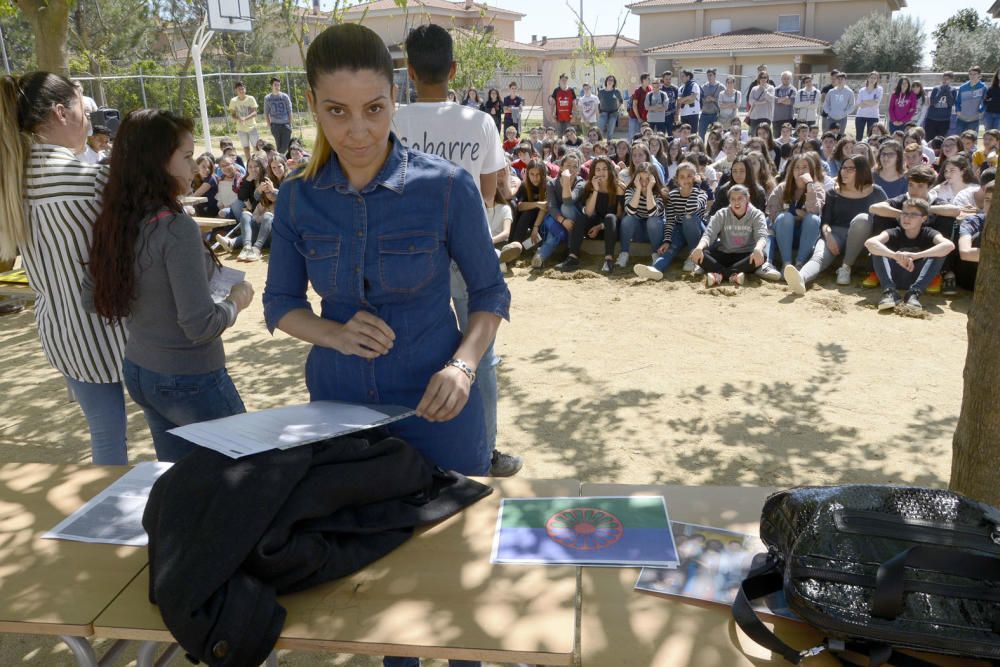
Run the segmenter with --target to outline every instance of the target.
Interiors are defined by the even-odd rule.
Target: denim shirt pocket
[[[418,232],[398,233],[379,236],[378,240],[379,256],[379,277],[383,290],[394,293],[415,293],[429,284],[434,276],[435,266],[435,254],[440,248],[439,238],[434,234],[422,231]]]
[[[301,239],[295,242],[296,249],[306,261],[307,275],[317,293],[321,295],[328,295],[336,289],[340,242],[339,236],[320,235],[304,235]]]

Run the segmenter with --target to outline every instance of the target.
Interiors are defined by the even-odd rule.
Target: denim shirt
[[[469,312],[489,312],[509,320],[510,295],[496,259],[481,197],[471,175],[444,159],[407,149],[391,134],[392,149],[380,172],[359,192],[352,188],[334,153],[313,179],[296,178],[284,181],[276,203],[270,259],[263,301],[266,325],[272,332],[284,315],[296,309],[311,309],[306,297],[307,280],[321,298],[321,317],[346,324],[360,309],[375,314],[397,334],[392,350],[372,361],[317,346],[312,349],[306,371],[312,400],[348,400],[376,403],[396,402],[414,408],[430,379],[455,352],[462,339],[450,304],[449,265],[454,259],[469,286]]]

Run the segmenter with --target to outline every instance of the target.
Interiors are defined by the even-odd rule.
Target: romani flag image
[[[676,567],[678,560],[665,501],[661,496],[634,496],[630,497],[577,497],[504,499],[500,507],[491,562],[508,564],[531,563],[603,566],[629,566]]]

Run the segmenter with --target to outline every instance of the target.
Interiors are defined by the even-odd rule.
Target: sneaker
[[[958,290],[957,286],[956,277],[954,273],[950,271],[943,273],[942,295],[949,296],[954,296],[958,294]]]
[[[862,282],[862,286],[865,288],[874,288],[879,286],[880,282],[876,273],[871,271]]]
[[[692,271],[693,276],[698,277],[699,277],[705,274],[705,270],[700,266],[696,266],[693,272]]]
[[[572,272],[580,268],[580,262],[578,258],[571,256],[569,256],[562,262],[556,265],[557,269],[562,272]]]
[[[784,268],[784,277],[785,281],[789,286],[792,292],[798,295],[805,295],[806,291],[806,285],[798,269],[794,265],[790,264]]]
[[[682,271],[686,273],[690,273],[694,271],[697,266],[691,259],[686,259],[683,264]]]
[[[741,272],[737,272],[730,276],[729,281],[733,284],[737,286],[743,286],[745,282],[745,274]]]
[[[905,305],[911,309],[919,311],[923,310],[922,305],[919,300],[919,294],[916,292],[908,292],[905,299]]]
[[[940,294],[942,290],[942,286],[943,280],[940,274],[933,279],[925,291],[929,294]]]
[[[723,280],[722,274],[716,273],[706,273],[705,283],[706,287],[710,288],[721,284]]]
[[[500,263],[507,264],[513,261],[519,257],[523,250],[523,248],[521,244],[517,242],[512,242],[503,246],[500,251],[499,258]]]
[[[851,267],[847,265],[842,265],[837,269],[836,276],[836,284],[843,286],[850,285],[851,281]]]
[[[601,268],[601,272],[609,275],[613,273],[614,267],[614,261],[606,257]]]
[[[536,253],[533,257],[531,261],[531,269],[538,269],[542,268],[544,261],[540,255]]]
[[[491,455],[490,476],[495,477],[509,477],[514,475],[519,472],[523,465],[523,457],[507,454],[495,449]]]
[[[888,289],[883,292],[882,297],[878,304],[878,310],[881,312],[894,309],[901,301],[897,292],[893,289]]]
[[[633,268],[635,275],[639,277],[658,281],[663,278],[663,273],[654,267],[647,265],[636,264]]]
[[[774,282],[780,280],[781,274],[773,265],[768,262],[765,262],[756,270],[755,275],[763,279]]]
[[[262,260],[262,253],[261,249],[255,246],[251,246],[248,253],[247,258],[245,261],[250,262],[256,262]]]
[[[242,262],[249,261],[252,253],[252,246],[244,246],[238,255],[237,260]]]
[[[215,234],[215,240],[225,251],[230,253],[234,251],[234,239],[221,234]]]
[[[659,259],[661,255],[657,252],[655,252],[655,251],[651,253],[650,265],[655,264],[655,262]]]
[[[617,261],[617,265],[621,268],[626,268],[630,255],[628,252],[621,252],[618,257]]]

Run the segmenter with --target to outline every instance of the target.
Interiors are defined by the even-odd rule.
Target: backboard
[[[252,32],[252,19],[250,7],[250,0],[207,0],[208,14],[208,26],[210,30],[224,32]]]

